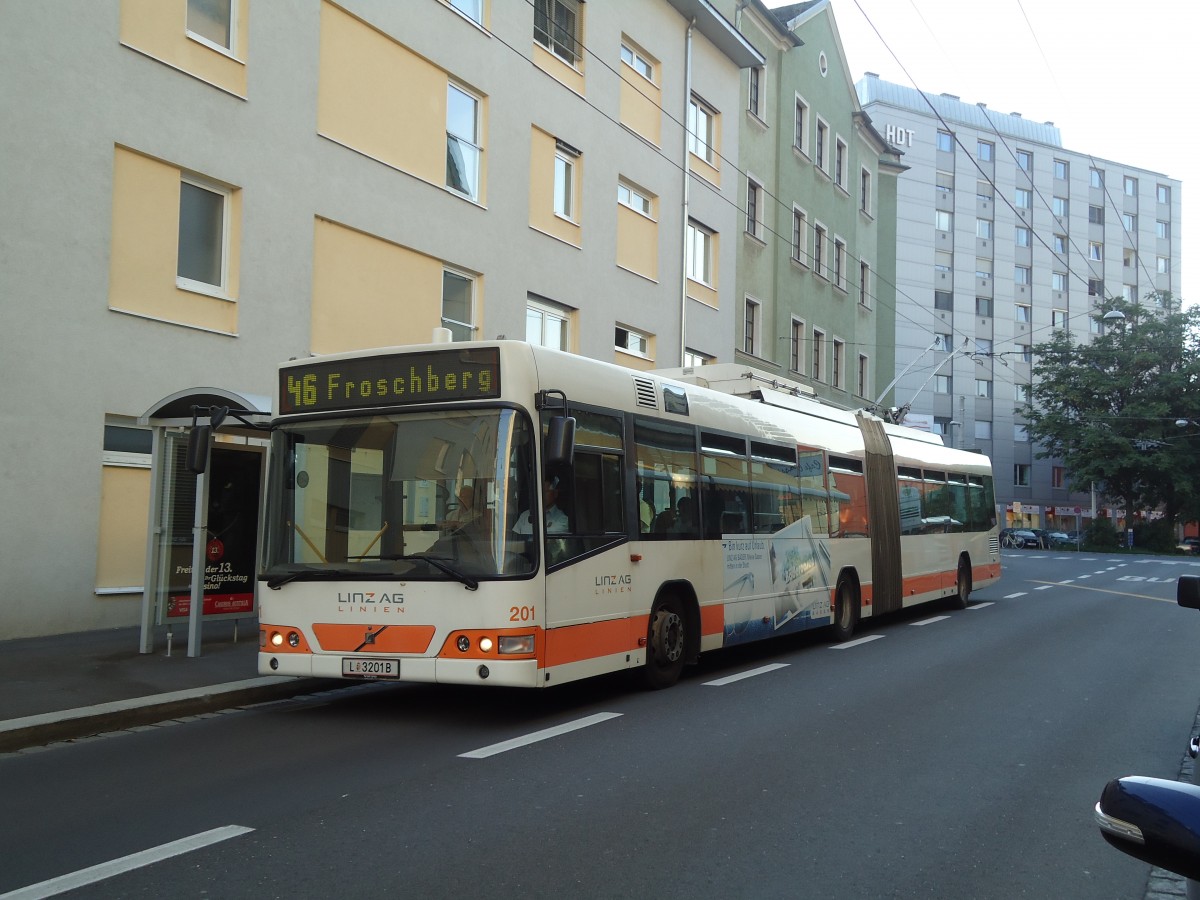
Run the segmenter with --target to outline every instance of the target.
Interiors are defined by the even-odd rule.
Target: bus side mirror
[[[206,470],[213,429],[211,425],[197,425],[191,429],[188,440],[187,453],[187,467],[190,472],[197,475],[203,474]]]
[[[550,419],[545,444],[545,464],[551,464],[572,465],[575,443],[575,433],[576,421],[574,417],[556,415]]]

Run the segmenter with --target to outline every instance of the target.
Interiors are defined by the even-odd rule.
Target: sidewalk
[[[154,653],[139,654],[139,628],[133,627],[43,637],[0,641],[0,753],[185,716],[305,693],[333,683],[323,680],[257,675],[258,632],[256,619],[239,620],[236,635],[233,621],[205,622],[200,657],[187,657],[187,625],[174,626],[171,656],[167,656],[166,628],[157,628]]]

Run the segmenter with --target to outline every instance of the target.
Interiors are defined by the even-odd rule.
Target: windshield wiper
[[[450,565],[448,561],[450,558],[419,553],[417,554],[398,554],[382,555],[380,559],[403,561],[411,561],[416,560],[425,562],[462,583],[469,590],[474,591],[478,589],[479,583],[476,579]]]
[[[267,579],[267,586],[273,590],[277,590],[283,585],[295,580],[311,578],[315,579],[349,577],[360,575],[361,573],[353,570],[343,569],[303,569],[280,575],[272,576]]]

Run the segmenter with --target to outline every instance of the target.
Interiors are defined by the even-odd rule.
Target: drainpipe
[[[686,33],[684,107],[683,182],[682,223],[681,293],[680,320],[680,367],[684,365],[686,356],[687,260],[690,187],[690,163],[689,159],[690,127],[690,104],[692,73],[692,33],[697,19],[693,17],[688,26]]]

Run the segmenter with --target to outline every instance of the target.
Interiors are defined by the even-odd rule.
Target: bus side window
[[[668,539],[700,538],[698,511],[695,429],[670,423],[638,420],[635,426],[637,472],[641,497],[652,504],[656,512],[649,531],[639,522],[641,534]]]

